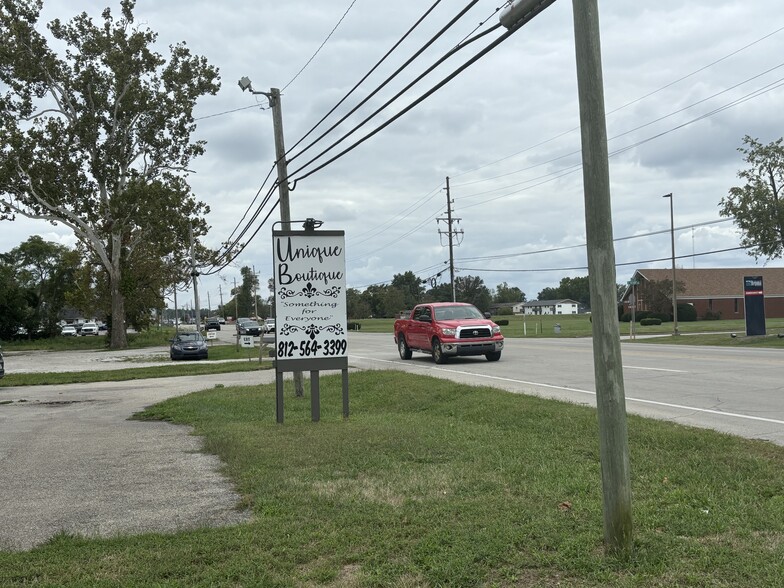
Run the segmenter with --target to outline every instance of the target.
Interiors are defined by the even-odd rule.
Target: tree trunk
[[[111,313],[112,319],[111,323],[110,344],[110,349],[124,349],[128,347],[125,319],[124,301],[124,297],[120,289],[120,284],[119,275],[114,276],[114,272],[110,279],[111,283]]]
[[[120,266],[121,242],[121,238],[120,234],[112,234],[111,267],[109,274],[111,297],[111,313],[112,319],[111,323],[110,344],[110,348],[114,350],[119,349],[124,349],[128,347],[124,303],[124,296],[121,291],[121,271]]]

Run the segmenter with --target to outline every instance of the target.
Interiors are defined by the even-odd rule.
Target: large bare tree
[[[168,61],[153,50],[157,34],[134,23],[135,0],[121,0],[121,16],[116,19],[107,7],[98,25],[84,12],[66,23],[56,20],[48,24],[49,36],[39,33],[37,24],[42,6],[41,0],[0,0],[0,218],[11,219],[18,215],[67,225],[104,268],[110,288],[113,349],[127,346],[122,272],[139,261],[140,256],[182,254],[187,243],[188,225],[193,225],[196,237],[207,231],[203,217],[209,209],[194,197],[187,182],[190,160],[204,152],[204,142],[190,140],[195,127],[192,111],[198,97],[218,92],[218,72],[202,57],[192,55],[184,43],[171,46]],[[60,56],[52,47],[51,42],[65,49]]]

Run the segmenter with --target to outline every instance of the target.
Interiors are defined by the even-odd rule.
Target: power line
[[[473,0],[468,4],[406,61],[356,106],[317,138],[288,160],[291,162],[306,152],[366,103],[406,68],[437,40],[442,36],[468,12],[479,0]],[[460,48],[453,48],[434,65],[418,78],[372,114],[353,129],[298,169],[292,175],[297,173],[323,156],[387,107],[406,91],[441,63],[456,52]]]
[[[520,273],[529,273],[544,272],[588,270],[588,266],[575,266],[573,267],[551,268],[519,269],[472,268],[460,267],[461,271],[485,272]],[[675,259],[681,260],[748,249],[756,245],[740,245],[740,246],[711,251],[676,256]],[[673,258],[669,255],[668,257],[634,261],[630,262],[616,263],[614,267],[638,266],[653,263],[669,261]]]
[[[508,30],[445,78],[388,120],[347,148],[320,165],[297,178],[295,182],[304,179],[326,167],[342,157],[375,135],[422,102],[509,37],[516,31]],[[344,136],[294,172],[298,173],[321,157],[360,128],[412,87],[454,53],[454,49],[438,61],[425,72],[407,86],[386,103]],[[501,26],[500,23],[481,35],[486,34]],[[476,37],[470,41],[471,43],[479,37]]]
[[[292,84],[308,66],[318,54],[334,33],[342,22],[357,0],[353,0],[349,6],[331,31],[315,52],[305,64],[281,90],[282,91]]]
[[[614,140],[651,125],[676,115],[728,92],[784,66],[784,62],[777,65],[712,95],[636,127],[610,137],[608,141]],[[455,185],[455,187],[462,187],[481,183],[531,170],[568,157],[580,154],[581,150],[575,150],[560,156],[517,170],[473,181]],[[498,188],[485,192],[461,197],[461,199],[468,198],[487,193],[513,187],[521,183],[510,185],[504,188]],[[538,147],[550,140],[537,144]],[[781,79],[772,83],[779,83]]]
[[[287,153],[291,152],[311,134],[346,100],[356,91],[359,87],[403,42],[424,20],[436,7],[443,0],[437,0],[409,29],[365,75],[339,100],[337,104],[330,109],[309,131],[288,149]],[[355,109],[350,112],[348,116],[367,101],[368,97],[360,103]],[[326,132],[329,132],[345,120],[346,116]],[[373,92],[378,92],[382,86]],[[309,148],[312,144],[305,148]]]
[[[243,107],[233,109],[196,118],[192,119],[195,121],[203,120],[220,116],[252,108],[258,108],[265,109],[262,105],[258,104],[254,104],[254,105]]]
[[[457,258],[456,261],[468,262],[475,261],[484,261],[506,259],[517,257],[556,252],[561,251],[586,247],[586,243],[580,243],[580,244],[537,250],[506,254],[487,256],[464,258]],[[666,229],[621,237],[614,238],[612,242],[619,242],[663,234],[668,234],[672,232],[677,232],[703,226],[707,226],[735,221],[734,217],[732,218],[719,219],[673,228],[675,229]]]
[[[607,112],[607,117],[622,110],[681,82],[729,58],[734,56],[768,38],[784,30],[784,27],[780,27],[772,32],[761,37],[726,55],[679,78],[660,87],[655,90],[622,105]],[[549,139],[543,141],[512,154],[472,169],[452,175],[456,178],[463,176],[496,164],[553,141],[566,135],[579,130],[579,126],[563,132]],[[462,184],[455,184],[455,188],[466,185],[476,182],[469,182]]]

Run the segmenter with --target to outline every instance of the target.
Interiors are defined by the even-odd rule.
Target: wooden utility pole
[[[617,307],[615,260],[613,241],[609,171],[598,11],[598,0],[573,0],[577,74],[581,125],[586,231],[593,332],[593,352],[600,439],[600,452],[603,492],[605,548],[614,553],[632,553],[632,524],[630,470],[624,387]]]
[[[199,273],[196,267],[195,250],[192,224],[189,225],[190,245],[191,269],[191,274],[193,283],[194,297],[194,302],[196,313],[195,324],[197,333],[200,332],[200,307],[198,291],[198,279]]]
[[[291,230],[291,224],[288,179],[286,155],[284,141],[280,89],[272,88],[267,96],[272,109],[275,143],[279,198],[282,227],[285,231]],[[293,376],[296,397],[304,397],[303,371],[294,371]]]
[[[236,282],[236,276],[234,279],[234,285],[235,307],[235,325],[238,318],[238,292]],[[236,335],[236,349],[239,350],[240,343],[239,336],[239,330],[237,326]]]
[[[221,284],[219,284],[219,288],[220,306],[220,310],[219,315],[223,316],[224,320],[225,318],[225,312],[222,295],[222,289]]]
[[[461,219],[457,218],[453,219],[452,214],[452,203],[450,189],[449,177],[446,177],[447,213],[447,218],[437,218],[437,223],[441,221],[446,221],[447,225],[447,231],[443,231],[439,230],[439,235],[446,233],[448,236],[450,279],[452,295],[452,302],[456,302],[455,272],[454,265],[454,238],[458,233],[462,234],[463,230],[453,230],[453,222],[458,224]]]

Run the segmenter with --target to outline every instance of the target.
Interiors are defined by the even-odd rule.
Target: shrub
[[[660,320],[660,322],[672,322],[672,316],[668,313],[657,313],[651,312],[644,318],[655,318]]]
[[[639,322],[640,321],[649,317],[652,313],[649,311],[637,311],[635,314],[635,320]]]
[[[703,320],[720,320],[721,318],[721,312],[715,312],[708,310],[707,310],[703,316]]]
[[[631,313],[627,312],[625,312],[620,315],[619,320],[621,322],[627,322],[625,323],[631,322]]]
[[[645,318],[640,321],[640,325],[643,326],[661,325],[662,323],[661,319],[654,317],[647,317],[649,318]]]
[[[697,320],[697,312],[694,306],[690,304],[686,303],[682,303],[677,305],[678,316],[678,320],[682,322],[693,322]]]
[[[514,314],[513,311],[512,307],[503,307],[499,309],[498,308],[497,314],[503,316],[509,316]]]
[[[350,331],[357,331],[361,329],[361,323],[354,321],[347,323],[347,329]]]
[[[497,325],[502,326],[508,325],[509,324],[509,320],[507,319],[500,319],[502,320],[498,320],[494,321]]]

